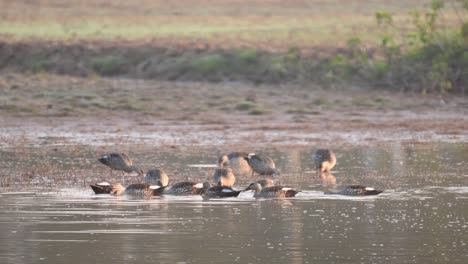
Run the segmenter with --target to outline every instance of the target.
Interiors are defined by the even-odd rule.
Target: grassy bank
[[[396,1],[368,1],[342,4],[338,1],[314,2],[293,1],[287,5],[281,2],[241,1],[218,3],[208,8],[203,0],[193,1],[186,5],[169,4],[158,1],[151,2],[142,0],[137,4],[118,4],[105,0],[95,2],[86,0],[64,4],[51,2],[43,3],[19,3],[1,2],[0,35],[0,70],[4,72],[49,73],[79,76],[123,77],[141,79],[220,82],[225,81],[244,81],[258,83],[310,82],[324,86],[360,86],[402,91],[446,93],[450,92],[463,93],[468,79],[468,27],[464,19],[468,12],[467,0],[443,1],[428,1],[424,7],[419,7],[419,1],[410,1],[404,5]],[[26,11],[37,8],[36,12]],[[383,8],[386,12],[376,12]]]
[[[249,49],[213,50],[204,48],[196,49],[188,49],[166,48],[140,44],[120,46],[113,43],[89,43],[79,42],[75,44],[43,42],[28,42],[21,43],[0,43],[0,70],[33,73],[45,72],[77,76],[91,76],[96,75],[109,77],[118,76],[133,78],[167,80],[196,81],[246,81],[272,83],[296,80],[314,80],[319,81],[328,77],[324,73],[328,59],[321,59],[317,57],[302,57],[300,49],[294,48],[285,53],[274,53],[256,49]]]

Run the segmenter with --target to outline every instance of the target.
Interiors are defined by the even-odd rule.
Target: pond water
[[[468,263],[468,147],[464,143],[407,144],[393,143],[380,146],[351,146],[334,149],[339,161],[333,173],[337,185],[320,181],[315,175],[310,157],[314,148],[278,148],[264,151],[273,157],[283,174],[276,181],[302,191],[295,198],[279,200],[254,199],[251,192],[243,192],[238,198],[203,200],[198,196],[173,197],[167,196],[143,200],[94,194],[85,184],[105,178],[109,170],[95,162],[96,153],[104,150],[84,147],[78,150],[58,149],[47,151],[47,155],[36,154],[40,149],[15,150],[2,148],[0,168],[22,168],[47,162],[52,174],[62,170],[65,178],[74,177],[79,179],[64,180],[50,188],[3,189],[0,194],[0,263],[218,263],[222,262],[255,263]],[[210,178],[214,169],[207,165],[213,164],[221,152],[218,148],[193,151],[166,150],[155,153],[149,150],[133,151],[134,160],[143,167],[157,164],[165,169],[173,182],[186,179],[203,181]],[[386,190],[381,195],[370,197],[350,197],[326,195],[322,192],[328,188],[339,187],[349,184],[362,184]],[[245,187],[252,179],[240,178],[235,186],[240,189]],[[36,179],[40,183],[47,184],[50,179]]]

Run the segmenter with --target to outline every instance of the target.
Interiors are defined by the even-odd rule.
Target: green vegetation
[[[91,61],[91,66],[92,68],[97,74],[105,76],[112,76],[114,75],[125,74],[126,62],[124,58],[114,55],[109,55],[111,56],[107,56],[92,58]]]
[[[265,109],[262,107],[258,106],[248,112],[249,115],[262,115],[270,113],[271,111]]]
[[[93,16],[85,23],[72,13],[65,17],[71,7],[64,7],[63,14],[58,14],[56,9],[44,9],[51,17],[41,18],[14,19],[22,15],[20,11],[12,17],[0,21],[0,32],[13,40],[2,44],[4,48],[0,49],[0,58],[10,58],[0,69],[38,73],[45,72],[83,76],[120,76],[164,80],[213,81],[249,81],[254,83],[313,82],[325,87],[346,87],[350,85],[362,87],[383,88],[395,91],[409,91],[423,93],[434,93],[463,92],[468,83],[468,23],[462,20],[468,13],[468,0],[455,0],[453,9],[444,6],[444,1],[433,0],[425,10],[407,12],[390,4],[391,12],[376,12],[374,20],[367,14],[383,6],[373,6],[373,1],[363,3],[368,9],[362,10],[357,8],[334,15],[340,3],[332,1],[324,6],[325,14],[314,13],[313,9],[303,9],[301,1],[293,1],[291,9],[275,9],[277,16],[264,16],[272,10],[267,8],[252,10],[243,7],[233,15],[221,12],[225,6],[213,6],[220,14],[200,17],[189,15],[173,15],[173,10],[161,10],[146,19],[137,5],[133,6],[136,15],[130,18],[127,10],[116,7],[104,16]],[[240,104],[236,108],[250,112],[254,108]],[[83,14],[92,13],[86,5],[80,5]],[[193,12],[206,12],[193,5]],[[348,23],[339,20],[343,17],[350,17]],[[149,42],[127,42],[126,41],[144,40]],[[105,42],[86,42],[97,39]],[[332,47],[324,47],[329,43],[334,43]],[[113,19],[114,12],[118,14],[117,19]],[[174,43],[184,43],[173,48]],[[324,106],[328,102],[316,102]],[[133,104],[130,108],[142,108]],[[290,16],[297,11],[298,17]],[[192,9],[180,7],[187,12]]]
[[[382,86],[395,90],[420,92],[424,94],[430,92],[438,92],[442,93],[459,91],[464,94],[464,88],[468,83],[468,34],[466,34],[468,23],[461,20],[459,28],[440,29],[440,21],[445,3],[439,0],[433,0],[428,10],[411,12],[414,30],[408,32],[397,27],[391,14],[384,12],[376,13],[377,22],[382,27],[381,42],[377,53],[384,58],[370,57],[357,37],[348,41],[348,49],[346,54],[340,54],[331,59],[329,63],[334,72],[345,78],[352,75],[378,86]],[[458,14],[462,17],[468,13],[468,0],[457,0],[464,14]]]
[[[24,67],[33,73],[37,73],[44,72],[48,71],[51,65],[48,59],[46,58],[34,58],[36,59],[31,59],[31,61]]]
[[[253,109],[257,107],[258,106],[254,103],[249,101],[244,101],[240,102],[240,103],[236,105],[236,109],[239,110],[244,111],[248,111]]]

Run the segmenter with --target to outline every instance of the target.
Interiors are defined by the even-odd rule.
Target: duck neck
[[[255,189],[255,194],[257,194],[261,192],[262,188],[262,186],[261,185],[257,183]]]
[[[121,195],[125,192],[125,187],[124,187],[120,184],[116,184],[112,186],[113,189],[112,194]]]
[[[139,177],[140,176],[143,176],[142,170],[136,166],[131,166],[129,167],[130,171],[133,171],[137,173]]]
[[[228,162],[228,158],[227,155],[224,155],[220,157],[218,161],[218,165],[220,168],[224,168],[226,167]]]

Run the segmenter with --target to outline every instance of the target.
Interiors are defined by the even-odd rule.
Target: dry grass
[[[0,5],[0,33],[7,39],[23,40],[32,38],[44,40],[74,41],[81,40],[142,41],[160,43],[164,45],[207,45],[213,47],[231,48],[242,47],[259,47],[271,50],[283,50],[293,46],[307,48],[319,46],[344,46],[347,39],[356,35],[361,36],[366,43],[375,44],[378,30],[374,17],[376,11],[386,10],[393,13],[402,26],[408,24],[408,11],[421,8],[421,1],[385,1],[370,0],[360,1],[323,1],[319,0],[307,1],[294,0],[290,1],[210,1],[204,0],[175,2],[142,0],[136,1],[121,1],[117,2],[108,0],[94,1],[87,0],[62,2],[64,1],[9,1],[1,0]],[[452,14],[447,14],[444,22],[449,24],[458,19]]]

